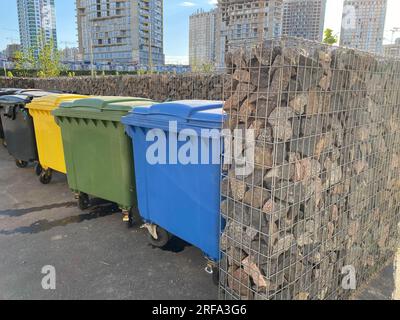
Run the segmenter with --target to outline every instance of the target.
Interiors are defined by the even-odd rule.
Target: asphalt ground
[[[8,154],[6,149],[0,146],[0,299],[168,299],[173,300],[206,299],[216,299],[218,291],[211,278],[204,270],[206,263],[201,251],[177,238],[173,239],[166,249],[153,248],[147,240],[147,231],[136,227],[130,229],[122,220],[122,215],[115,205],[95,199],[93,207],[83,212],[77,208],[73,195],[69,190],[65,175],[55,174],[50,185],[42,185],[34,173],[33,165],[23,169],[17,168],[13,160]],[[56,290],[43,290],[42,283],[44,266],[54,266],[56,276]]]

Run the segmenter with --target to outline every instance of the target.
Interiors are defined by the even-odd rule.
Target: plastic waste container
[[[37,169],[38,174],[40,171],[39,179],[41,183],[46,184],[51,182],[53,170],[66,174],[67,173],[66,168],[60,128],[58,126],[55,121],[54,116],[50,113],[63,102],[87,97],[87,96],[67,94],[53,94],[35,99],[25,107],[29,108],[29,112],[33,119],[39,162]]]
[[[45,91],[38,89],[31,89],[11,88],[0,88],[0,98],[1,96],[10,95],[23,95],[27,96],[31,98],[39,97],[47,95],[54,93],[59,93],[56,91]],[[4,131],[1,119],[1,116],[0,118],[0,140],[4,140]],[[3,141],[3,144],[6,145],[5,141]]]
[[[23,89],[17,88],[0,88],[0,96],[7,95],[12,95],[21,90]]]
[[[23,95],[6,95],[0,97],[0,112],[4,133],[4,138],[8,151],[15,159],[16,165],[21,168],[26,167],[29,162],[37,161],[37,152],[32,119],[25,107],[31,100],[31,98]]]
[[[23,168],[27,166],[29,162],[33,162],[38,160],[37,155],[37,149],[34,131],[33,121],[26,107],[32,100],[49,94],[48,92],[37,91],[33,94],[26,94],[6,95],[0,96],[0,116],[4,133],[4,143],[7,145],[8,151],[14,158],[18,167]],[[8,92],[19,92],[21,91],[12,89]]]
[[[222,102],[214,101],[178,101],[158,104],[148,107],[137,107],[121,120],[126,126],[127,133],[132,138],[135,158],[135,170],[139,212],[145,223],[148,233],[149,240],[153,246],[162,247],[166,245],[172,234],[201,249],[210,261],[219,261],[220,213],[221,144],[222,146],[221,131],[224,115],[222,108]]]
[[[0,96],[8,95],[12,95],[19,90],[21,90],[22,89],[12,88],[0,88]],[[5,140],[4,139],[4,132],[2,124],[1,117],[0,118],[0,140]],[[4,146],[5,144],[5,142],[3,141]],[[1,105],[0,107],[1,108]],[[0,111],[1,113],[1,110]]]
[[[2,124],[1,117],[0,118],[0,141],[1,139],[3,143],[4,137],[4,132]]]
[[[83,210],[90,206],[89,196],[99,198],[116,203],[123,211],[124,222],[132,222],[132,215],[137,206],[132,151],[132,143],[130,138],[126,135],[124,127],[120,122],[121,117],[125,115],[136,106],[150,105],[155,103],[146,99],[130,97],[94,97],[61,104],[53,113],[58,124],[61,128],[67,168],[69,186],[78,200],[78,206]]]
[[[31,89],[13,88],[0,88],[0,96],[7,95],[19,95],[21,94],[26,95],[40,97],[38,96],[43,96],[43,93],[48,94],[54,93],[58,93],[57,91],[37,89]]]

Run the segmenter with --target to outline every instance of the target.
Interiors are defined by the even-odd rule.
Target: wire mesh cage
[[[220,299],[307,300],[348,298],[354,289],[385,264],[392,255],[398,238],[399,206],[400,129],[399,124],[400,82],[400,61],[341,47],[333,47],[310,41],[294,38],[281,38],[261,42],[253,46],[232,48],[226,55],[225,62],[229,77],[224,84],[225,111],[229,114],[224,128],[225,142],[221,205],[222,224],[220,274]]]

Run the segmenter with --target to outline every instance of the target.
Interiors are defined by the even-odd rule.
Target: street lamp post
[[[95,24],[94,25],[91,29],[90,36],[90,56],[91,72],[91,76],[94,77],[95,77],[94,64],[94,55],[93,48],[94,44],[93,39],[93,32],[96,30],[94,29],[98,26]]]
[[[7,61],[3,60],[3,64],[4,76],[7,77],[7,73],[6,62]]]
[[[153,67],[152,50],[152,21],[150,16],[149,29],[149,62],[150,72],[152,75],[153,71]]]

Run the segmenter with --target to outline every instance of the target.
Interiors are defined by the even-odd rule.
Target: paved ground
[[[63,175],[56,175],[52,183],[46,186],[40,184],[33,172],[33,168],[18,169],[3,147],[0,148],[0,299],[212,299],[217,298],[217,288],[204,271],[205,261],[200,251],[178,240],[174,241],[168,250],[162,250],[151,247],[146,240],[146,231],[134,228],[130,229],[122,222],[120,214],[112,204],[102,204],[83,213],[76,206]],[[56,269],[57,289],[53,291],[44,291],[41,286],[42,277],[41,270],[44,265],[53,265]]]
[[[18,169],[4,147],[0,148],[0,299],[217,299],[217,289],[204,271],[205,261],[200,251],[177,239],[165,250],[154,248],[148,244],[145,231],[135,228],[130,229],[121,221],[121,215],[112,204],[98,202],[97,206],[85,212],[81,212],[76,206],[63,174],[55,175],[52,183],[46,186],[42,185],[34,174],[32,168]],[[369,300],[374,299],[385,300],[390,299],[394,288],[393,273],[393,266],[390,264],[357,294],[354,299]],[[44,291],[41,286],[42,277],[41,270],[46,264],[56,267],[57,287],[55,291]]]
[[[354,297],[354,300],[392,300],[392,297],[394,289],[394,271],[393,262],[391,262],[384,268],[374,277],[357,292]]]

